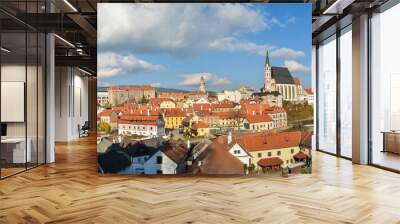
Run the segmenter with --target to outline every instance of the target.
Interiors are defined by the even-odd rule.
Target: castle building
[[[132,102],[136,102],[140,101],[143,97],[147,99],[151,99],[156,97],[156,89],[153,87],[149,85],[145,85],[141,86],[112,86],[108,88],[108,99],[109,103],[113,106],[120,105],[126,103]]]

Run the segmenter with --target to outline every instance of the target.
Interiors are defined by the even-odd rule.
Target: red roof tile
[[[101,111],[99,114],[99,116],[110,116],[112,114],[113,110],[109,109],[108,109]]]
[[[294,155],[292,156],[296,159],[301,160],[307,159],[306,158],[309,156],[307,155],[301,151],[300,151]]]
[[[176,163],[179,164],[182,160],[186,158],[187,155],[189,150],[184,146],[185,145],[179,144],[175,143],[177,142],[169,141],[166,146],[167,147],[162,148],[162,152],[166,155],[172,160]]]
[[[250,152],[255,151],[259,151],[277,149],[295,147],[300,145],[301,141],[301,132],[297,131],[298,132],[290,132],[272,133],[263,131],[265,132],[251,133],[244,134],[238,135],[234,135],[232,138],[233,143],[237,143],[241,145],[244,149]],[[224,140],[223,141],[227,142],[227,136],[223,136]]]
[[[272,120],[272,119],[269,115],[265,114],[261,114],[263,115],[247,115],[246,118],[247,119],[249,123],[256,123],[267,122],[271,122]]]
[[[304,91],[309,95],[313,95],[313,92],[311,88],[304,88]]]
[[[215,141],[207,147],[199,156],[193,163],[193,165],[189,167],[188,171],[189,173],[212,174],[239,175],[244,174],[244,170],[242,162],[234,156],[226,149],[225,144],[221,144],[217,141]]]
[[[192,129],[196,129],[195,130],[199,128],[208,128],[208,124],[207,124],[204,122],[200,121],[196,123],[192,126]]]
[[[300,82],[299,78],[295,77],[293,77],[293,82],[294,80],[295,85],[301,85],[301,80]]]
[[[261,159],[256,163],[262,167],[266,167],[279,166],[283,164],[283,161],[278,157],[272,157],[268,158],[265,158]]]

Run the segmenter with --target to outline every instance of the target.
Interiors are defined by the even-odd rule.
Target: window
[[[318,69],[319,73],[317,74],[318,86],[318,112],[317,116],[318,126],[318,144],[319,149],[327,152],[336,153],[336,78],[337,74],[336,69],[336,34],[321,43],[318,49]]]
[[[258,158],[261,158],[262,157],[262,153],[258,153]]]
[[[268,152],[268,157],[271,157],[271,152]]]
[[[352,34],[351,25],[344,30],[343,29],[340,38],[340,137],[340,151],[341,155],[347,157],[352,158]]]
[[[162,164],[162,156],[157,156],[157,164]]]
[[[371,97],[370,101],[371,107],[371,125],[372,155],[372,163],[397,170],[400,170],[400,155],[390,152],[398,152],[400,141],[400,136],[390,131],[400,131],[400,102],[399,98],[400,92],[400,69],[399,58],[400,46],[399,44],[400,34],[396,28],[400,19],[400,3],[379,14],[373,16],[371,20],[372,47],[371,62],[372,67],[370,85],[371,83]],[[383,132],[387,132],[384,136]]]
[[[281,155],[281,151],[277,151],[277,155],[280,156]]]
[[[291,153],[293,154],[294,153],[294,149],[291,149]]]
[[[162,170],[157,170],[157,174],[163,174]]]

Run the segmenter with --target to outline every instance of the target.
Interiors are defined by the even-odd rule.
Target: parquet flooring
[[[96,168],[96,150],[95,137],[65,144],[57,144],[56,163],[40,167],[7,179],[0,181],[0,223],[172,223],[323,223],[400,223],[400,175],[368,166],[352,165],[351,162],[318,152],[314,153],[313,174],[309,175],[298,174],[287,178],[274,176],[268,177],[224,177],[179,177],[157,178],[122,176],[98,176]]]

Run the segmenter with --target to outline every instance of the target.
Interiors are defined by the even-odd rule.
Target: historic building
[[[264,92],[267,95],[277,95],[273,93],[280,92],[283,101],[298,102],[303,102],[305,98],[304,91],[299,79],[297,77],[293,77],[288,68],[284,67],[276,67],[271,65],[268,52],[267,50],[265,63],[264,68]],[[269,97],[269,101],[274,101],[278,102],[278,98],[277,100],[272,99],[275,97]]]
[[[149,137],[157,137],[165,135],[165,125],[164,120],[162,116],[156,116],[148,114],[144,115],[124,115],[119,119],[118,124],[118,135],[137,135]]]
[[[156,96],[156,89],[153,87],[149,85],[145,85],[141,86],[113,86],[108,88],[108,95],[109,103],[113,106],[122,104],[127,103],[138,102],[144,98],[148,99],[155,98]]]
[[[218,101],[222,101],[227,100],[237,103],[239,103],[242,98],[242,93],[238,90],[232,91],[224,90],[223,92],[219,93],[217,93],[217,97]]]
[[[258,171],[264,168],[270,168],[286,166],[296,163],[299,153],[307,157],[308,155],[300,149],[302,134],[301,132],[291,132],[273,133],[263,131],[265,132],[249,133],[224,137],[224,140],[219,141],[227,141],[228,149],[231,154],[239,159],[243,163],[248,165],[253,163]]]
[[[202,93],[206,93],[207,92],[205,84],[205,80],[203,76],[201,76],[200,83],[200,85],[198,91]]]
[[[108,96],[108,92],[106,91],[98,91],[97,94],[97,105],[98,109],[99,107],[103,108],[107,106],[109,102]]]
[[[174,108],[176,109],[166,109],[164,113],[165,124],[165,128],[168,129],[175,129],[182,128],[183,125],[182,124],[183,119],[186,117],[186,111],[185,113],[184,109]]]

